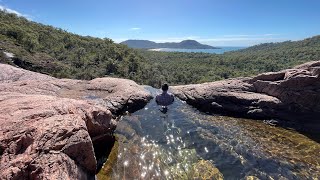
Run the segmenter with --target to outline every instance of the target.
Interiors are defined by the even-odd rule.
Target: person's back
[[[163,106],[167,106],[173,103],[174,101],[174,96],[171,94],[167,92],[169,87],[168,86],[167,84],[164,84],[162,87],[163,92],[160,94],[156,96],[156,100],[157,104]]]
[[[167,106],[173,103],[174,102],[174,98],[173,95],[166,92],[163,92],[163,93],[156,96],[156,100],[157,104],[163,106]]]

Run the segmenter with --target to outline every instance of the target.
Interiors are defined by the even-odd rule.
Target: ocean
[[[247,47],[218,47],[221,49],[179,49],[167,48],[151,49],[149,50],[152,51],[157,51],[174,52],[197,52],[217,54],[223,54],[225,52],[234,51],[246,48]]]

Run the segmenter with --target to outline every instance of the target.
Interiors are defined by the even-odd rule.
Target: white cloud
[[[138,31],[142,29],[138,27],[134,27],[129,29],[129,30],[134,31]]]
[[[0,10],[5,11],[9,13],[12,13],[17,15],[18,16],[28,18],[26,19],[31,20],[31,16],[26,14],[21,13],[17,11],[6,7],[2,5],[0,5]]]

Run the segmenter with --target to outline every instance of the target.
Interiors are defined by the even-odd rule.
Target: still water
[[[246,48],[247,47],[219,47],[219,49],[179,49],[167,48],[151,49],[149,50],[152,51],[157,51],[174,52],[187,52],[192,53],[190,52],[199,53],[205,53],[218,54],[222,54],[226,52],[233,51],[234,51]]]
[[[145,108],[130,115],[123,116],[119,122],[115,133],[117,140],[106,162],[97,176],[101,179],[107,178],[116,179],[320,179],[320,145],[314,141],[294,131],[268,125],[260,121],[219,116],[206,115],[189,106],[185,102],[175,99],[174,104],[170,106],[166,115],[161,112],[153,99]],[[160,92],[155,88],[145,87],[154,95]]]

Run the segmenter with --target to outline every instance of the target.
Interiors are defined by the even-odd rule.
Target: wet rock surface
[[[1,157],[0,170],[0,179],[94,179],[97,167],[97,162],[94,147],[97,142],[110,143],[105,141],[110,140],[116,123],[115,116],[125,111],[133,111],[142,107],[151,99],[151,95],[133,81],[129,80],[114,78],[101,78],[88,81],[65,79],[59,79],[6,65],[0,63],[0,153]]]
[[[246,117],[262,119],[274,118],[304,124],[307,131],[318,131],[320,128],[319,122],[320,112],[320,61],[312,61],[293,68],[277,72],[264,73],[254,77],[248,78],[243,78],[231,79],[208,83],[190,85],[176,86],[172,88],[175,95],[181,99],[205,112],[224,114]]]

